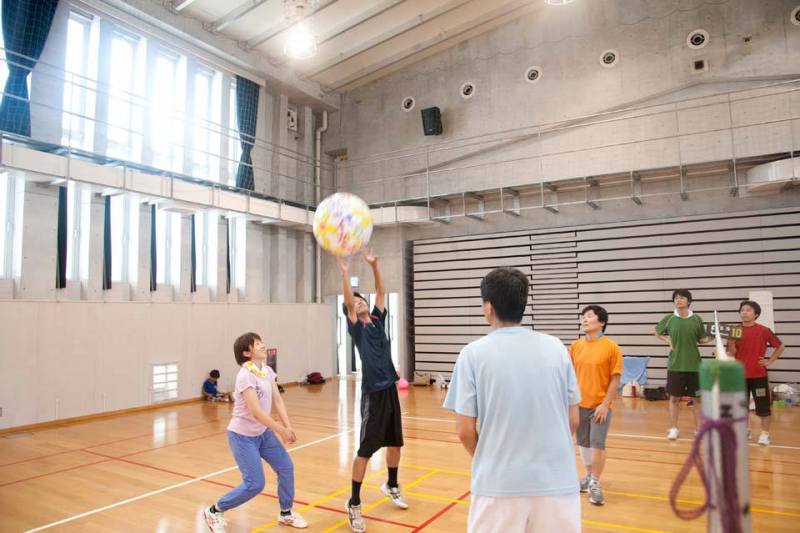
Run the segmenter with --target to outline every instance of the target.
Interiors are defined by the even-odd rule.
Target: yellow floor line
[[[438,472],[464,476],[472,476],[470,471],[450,469],[439,468],[435,468]],[[429,470],[432,468],[413,464],[405,464],[405,463],[400,466],[416,469],[425,470]]]
[[[298,512],[302,513],[303,512],[323,504],[351,490],[351,485],[345,486],[299,509]],[[250,531],[250,533],[259,533],[264,531],[277,525],[277,520],[274,520],[266,524],[260,526]],[[377,472],[365,477],[365,480],[378,474]]]
[[[669,497],[649,495],[639,493],[635,493],[607,490],[603,489],[606,494],[625,496],[641,499],[646,499],[669,502]],[[800,513],[773,510],[755,507],[751,507],[751,512],[783,516],[796,517],[800,518]],[[678,499],[677,502],[687,504],[700,505],[704,502],[698,500],[682,499]]]
[[[582,520],[581,523],[591,526],[603,527],[607,528],[644,533],[667,533],[661,530],[657,530],[641,528],[631,526],[627,526],[611,523],[598,521],[588,520]]]
[[[407,488],[403,486],[403,494],[417,497],[423,499],[453,503],[464,504],[469,505],[470,501],[468,500],[461,500],[454,498],[443,496],[407,490]],[[381,487],[374,485],[362,485],[365,487],[374,489],[378,489]]]
[[[406,489],[412,487],[418,484],[439,472],[439,469],[432,469],[410,483],[406,485]],[[384,497],[373,504],[362,510],[362,514],[366,514],[371,510],[388,501],[389,497]],[[348,523],[348,519],[344,519],[332,526],[324,530],[323,533],[329,533]]]

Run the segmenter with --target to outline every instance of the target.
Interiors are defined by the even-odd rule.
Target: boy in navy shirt
[[[203,384],[203,398],[209,401],[221,401],[232,402],[231,393],[219,391],[217,387],[217,382],[220,377],[220,372],[216,368],[209,372],[209,377]]]
[[[391,358],[391,345],[385,331],[386,311],[384,303],[385,289],[376,257],[365,253],[364,258],[372,269],[375,281],[376,303],[370,314],[367,301],[362,295],[353,292],[349,279],[348,266],[343,259],[336,257],[342,279],[344,299],[344,312],[348,320],[348,330],[358,350],[362,363],[362,387],[361,410],[362,419],[359,448],[353,463],[351,497],[346,506],[349,526],[353,532],[360,533],[367,531],[361,510],[360,489],[368,462],[371,456],[382,447],[387,447],[386,459],[388,470],[388,480],[380,489],[399,508],[408,509],[397,480],[397,476],[403,442],[400,403],[395,383],[399,379]]]

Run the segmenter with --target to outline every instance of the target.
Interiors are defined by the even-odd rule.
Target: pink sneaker
[[[308,524],[304,518],[298,513],[292,510],[290,515],[285,515],[279,514],[277,521],[280,525],[284,525],[289,526],[300,529],[308,528]]]
[[[211,510],[211,508],[206,508],[203,513],[204,517],[209,528],[213,533],[225,533],[225,526],[227,525],[227,521],[224,518],[222,512],[216,513]]]

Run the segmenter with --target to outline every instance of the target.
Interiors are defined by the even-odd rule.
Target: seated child
[[[209,373],[209,377],[203,384],[203,398],[209,401],[222,401],[231,402],[233,401],[231,393],[218,390],[217,386],[217,382],[220,377],[220,372],[216,368]]]

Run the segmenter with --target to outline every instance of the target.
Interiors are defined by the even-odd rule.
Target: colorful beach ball
[[[335,193],[322,201],[316,209],[313,224],[313,232],[316,239],[322,248],[335,255],[344,256],[353,254],[367,244],[371,236],[373,228],[372,216],[368,206],[362,199],[355,195],[348,193]]]

